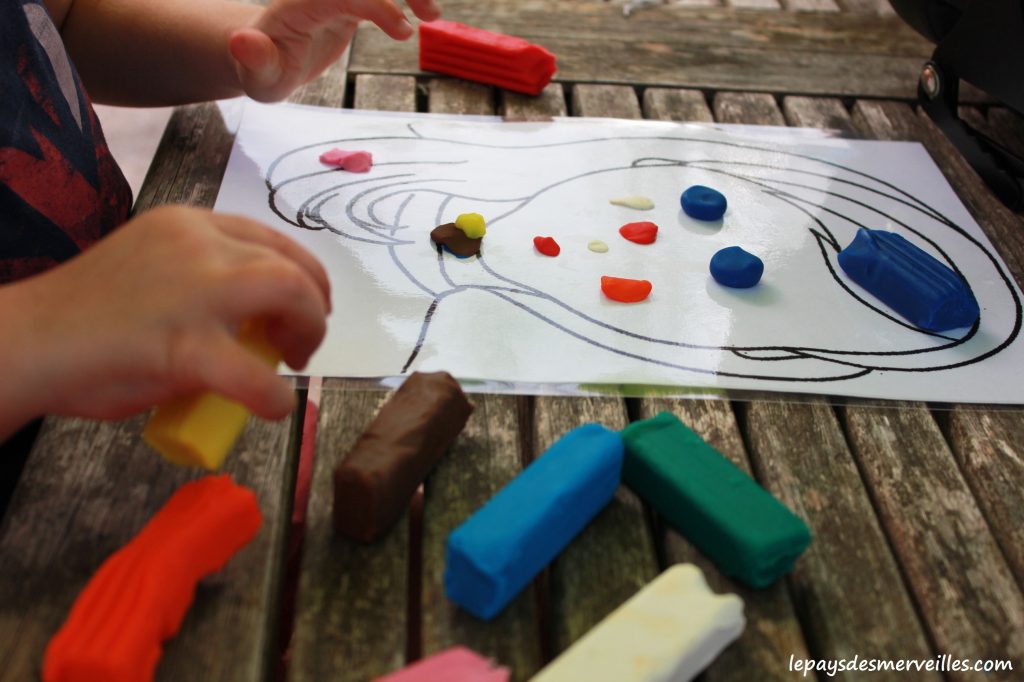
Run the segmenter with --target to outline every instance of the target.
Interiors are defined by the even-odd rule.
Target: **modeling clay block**
[[[541,253],[550,257],[555,257],[559,255],[560,251],[560,246],[552,237],[536,236],[533,241],[535,248]]]
[[[449,598],[479,618],[489,620],[502,610],[584,527],[611,499],[619,483],[623,452],[622,436],[598,424],[586,424],[567,433],[527,467],[479,510],[448,536],[444,587]]]
[[[621,236],[629,241],[640,244],[651,244],[657,239],[658,227],[655,223],[647,221],[642,222],[634,222],[623,225],[619,230]]]
[[[723,574],[733,577],[754,588],[765,587],[790,570],[794,562],[810,543],[811,535],[805,523],[745,473],[716,451],[672,414],[664,412],[652,418],[632,423],[622,431],[627,450],[623,470],[623,481],[644,498],[673,526],[716,564]]]
[[[745,625],[742,600],[734,594],[717,595],[710,591],[701,571],[693,564],[678,564],[669,568],[600,622],[533,678],[532,682],[683,682],[693,678],[713,661],[728,645],[739,637]]]
[[[492,32],[451,21],[436,20],[419,25],[419,65],[422,70],[434,71],[536,96],[547,86],[556,70],[555,56],[543,48],[520,38]]]
[[[702,185],[694,185],[683,192],[680,200],[683,211],[689,216],[699,220],[708,221],[715,221],[721,219],[727,207],[727,202],[725,196],[716,190]]]
[[[839,264],[849,277],[895,311],[920,328],[937,332],[972,326],[978,319],[980,312],[979,305],[964,279],[946,265],[897,233],[861,228],[850,245],[838,254]]]
[[[218,469],[245,426],[250,413],[243,405],[212,392],[198,394],[174,399],[158,407],[147,422],[142,434],[145,441],[169,460],[182,466],[198,466],[210,470]],[[266,338],[262,324],[251,322],[243,325],[239,333],[239,339],[243,346],[256,354],[269,365],[276,367],[280,359],[280,353]]]
[[[465,647],[456,646],[414,663],[397,672],[377,678],[372,682],[508,682],[511,672],[506,667],[494,667],[491,661],[482,657]]]
[[[436,227],[430,234],[432,240],[459,258],[465,258],[478,255],[481,249],[482,238],[470,238],[452,222]]]
[[[749,288],[754,286],[760,281],[764,269],[764,265],[761,259],[737,246],[732,246],[721,249],[712,256],[709,267],[711,274],[717,283],[733,288]]]
[[[469,239],[481,239],[486,233],[486,227],[484,217],[477,213],[465,213],[458,216],[455,221],[455,226],[463,232]]]
[[[652,285],[650,281],[606,276],[601,277],[601,291],[609,298],[618,302],[633,303],[645,300],[652,291]]]
[[[368,172],[372,166],[372,154],[367,151],[347,151],[335,148],[320,155],[319,160],[323,163],[339,167],[347,171],[354,172]]]
[[[626,197],[616,198],[609,200],[610,204],[641,210],[649,210],[654,208],[654,202],[649,198],[641,196],[628,196]]]
[[[224,476],[211,476],[183,485],[132,540],[105,560],[76,599],[65,622],[48,644],[43,660],[43,682],[139,682],[151,680],[161,654],[161,643],[176,633],[193,599],[196,583],[204,576],[222,568],[232,556],[255,536],[262,522],[255,494]]]
[[[334,472],[334,527],[339,532],[358,541],[371,542],[383,535],[398,519],[407,507],[414,492],[464,427],[473,409],[456,380],[446,372],[426,373],[414,372],[388,400]]]

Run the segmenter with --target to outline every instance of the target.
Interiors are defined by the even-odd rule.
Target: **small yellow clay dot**
[[[609,202],[614,205],[622,206],[639,210],[649,210],[655,207],[652,200],[646,197],[640,196],[627,196],[625,197],[609,199]]]
[[[604,242],[600,240],[593,240],[588,243],[588,249],[594,252],[601,253],[606,253],[609,249],[608,245]]]
[[[465,213],[458,216],[455,221],[456,227],[463,231],[468,238],[475,239],[482,238],[486,232],[485,222],[483,216],[477,213]]]

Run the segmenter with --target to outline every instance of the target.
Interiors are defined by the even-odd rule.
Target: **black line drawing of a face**
[[[546,324],[552,339],[571,337],[615,358],[673,371],[755,380],[826,383],[853,380],[877,372],[936,372],[982,361],[1011,345],[1021,329],[1021,303],[1016,289],[996,254],[970,232],[894,182],[830,160],[764,142],[675,132],[661,134],[563,138],[512,134],[507,143],[493,144],[412,122],[403,135],[325,140],[286,151],[269,164],[265,177],[269,208],[295,229],[329,232],[353,248],[386,251],[394,268],[422,294],[422,316],[418,337],[408,339],[408,355],[395,374],[416,370],[437,312],[472,291],[490,297],[494,304],[521,311]],[[861,226],[897,231],[962,275],[984,308],[974,327],[941,334],[918,329],[844,277],[835,257]],[[731,243],[760,255],[766,264],[765,280],[751,291],[729,291],[711,282],[706,267],[711,253]],[[461,260],[429,242],[429,230],[466,212],[485,214],[489,225],[480,256]],[[720,223],[702,224],[679,211],[678,193],[693,183],[715,186],[729,197],[729,211]],[[614,304],[596,295],[600,274],[653,279],[655,295],[639,307]],[[331,147],[372,150],[376,164],[370,173],[355,174],[320,166],[315,160]],[[650,219],[661,226],[657,243],[648,247],[631,244],[617,237],[619,224]],[[649,187],[677,186],[675,194],[655,196],[656,210],[640,212],[608,204],[609,197],[650,194]],[[535,235],[552,235],[562,246],[562,256],[545,263],[531,246]],[[608,255],[586,251],[589,239],[602,239],[612,247]],[[492,160],[488,165],[474,162],[483,153]],[[651,269],[660,272],[659,281],[646,276]]]

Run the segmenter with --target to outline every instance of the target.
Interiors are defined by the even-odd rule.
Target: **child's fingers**
[[[405,40],[413,35],[413,30],[401,9],[391,0],[289,0],[274,6],[277,11],[275,18],[291,32],[309,35],[344,17],[353,17],[370,21],[378,26],[389,36],[398,40]]]
[[[213,214],[214,220],[223,233],[234,238],[259,244],[269,248],[301,266],[314,281],[322,295],[325,308],[329,311],[331,307],[330,283],[325,270],[315,256],[299,244],[278,232],[253,220],[240,216],[224,214]]]
[[[322,340],[326,332],[326,305],[318,286],[305,270],[291,260],[275,257],[262,259],[248,264],[237,273],[228,294],[230,299],[220,302],[234,319],[238,320],[260,318],[269,321],[270,342],[281,351],[284,360],[292,367],[302,367]]]
[[[271,368],[261,359],[225,333],[204,339],[203,351],[193,358],[191,366],[198,384],[243,404],[255,414],[266,419],[279,419],[285,416],[293,409],[295,402],[294,392],[286,380],[278,376],[275,368]]]
[[[228,45],[230,53],[238,65],[239,77],[244,90],[251,94],[259,93],[273,87],[280,80],[283,70],[279,51],[273,40],[265,32],[252,28],[242,28],[233,32],[229,38]]]
[[[431,21],[440,18],[441,14],[441,10],[435,0],[407,0],[408,6],[418,18],[424,21]]]

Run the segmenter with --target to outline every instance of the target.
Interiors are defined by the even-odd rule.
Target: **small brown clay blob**
[[[446,372],[424,373],[414,372],[385,404],[334,472],[334,525],[337,532],[360,542],[372,542],[380,538],[402,516],[415,491],[464,427],[473,409],[456,380]]]
[[[452,222],[436,227],[430,234],[432,240],[437,244],[442,246],[459,258],[466,258],[478,255],[481,249],[482,238],[470,238]]]

